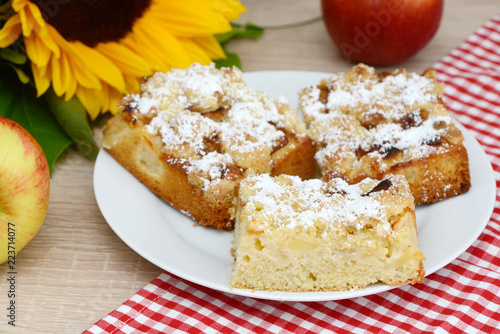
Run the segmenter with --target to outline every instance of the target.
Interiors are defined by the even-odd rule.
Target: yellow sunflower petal
[[[73,96],[76,91],[76,83],[73,77],[72,69],[71,68],[68,60],[66,54],[61,55],[61,78],[65,88],[66,100],[68,100]]]
[[[158,1],[151,6],[148,12],[144,15],[142,19],[150,21],[158,21],[154,24],[160,25],[167,29],[173,34],[180,37],[190,37],[204,35],[211,35],[228,31],[231,29],[230,23],[214,10],[214,6],[210,1],[202,0],[193,0],[191,1],[182,1],[170,2]],[[192,8],[196,8],[195,12]]]
[[[34,20],[39,27],[40,27],[40,31],[37,33],[43,36],[44,36],[46,32],[44,29],[46,23],[39,8],[36,4],[29,2],[28,4],[31,15]]]
[[[28,6],[30,1],[28,0],[12,0],[12,4],[11,5],[13,9],[17,12],[18,12],[24,9],[25,6]]]
[[[96,50],[89,47],[80,42],[76,41],[71,43],[77,53],[84,59],[84,63],[88,66],[88,70],[92,71],[93,73],[103,81],[107,83],[121,91],[124,91],[125,87],[125,83],[122,75],[120,71],[115,64]]]
[[[52,82],[52,85],[54,89],[54,92],[59,96],[63,95],[65,91],[64,83],[62,78],[61,77],[61,65],[58,58],[54,57],[51,58]]]
[[[200,37],[196,37],[191,40],[195,43],[205,51],[210,58],[214,59],[218,59],[225,58],[225,53],[221,46],[217,40],[214,36],[204,36]]]
[[[118,110],[118,103],[121,99],[123,96],[123,94],[109,85],[105,85],[104,87],[103,85],[103,92],[102,97],[104,98],[101,102],[101,103],[104,107],[104,109],[108,110],[112,113],[115,114]]]
[[[143,35],[139,43],[133,36],[128,36],[121,40],[121,44],[123,44],[143,58],[153,70],[157,71],[160,70],[164,70],[162,65],[162,69],[160,69],[158,64],[161,60],[162,55],[158,52],[154,46],[154,42],[147,40],[148,35]],[[147,54],[147,57],[144,57],[143,52]],[[154,48],[150,48],[150,44],[152,47]],[[144,49],[147,49],[146,53]],[[164,69],[168,70],[169,68]]]
[[[51,78],[51,72],[50,65],[50,61],[44,66],[36,66],[37,68],[37,70],[40,76],[44,76],[48,75],[49,78]],[[32,68],[34,64],[32,62]]]
[[[136,53],[131,50],[125,46],[114,42],[110,42],[106,43],[101,43],[97,45],[96,49],[111,60],[121,71],[122,73],[126,73],[133,76],[142,77],[147,76],[152,74],[152,70],[146,61]]]
[[[29,11],[20,11],[19,14],[22,24],[23,34],[25,37],[30,36],[34,26],[33,23],[33,21],[30,16],[31,16]]]
[[[138,78],[138,77],[128,75],[124,75],[125,82],[126,84],[126,88],[125,93],[130,94],[134,94],[139,92],[140,85],[142,81],[142,77]]]
[[[0,48],[4,48],[10,45],[16,41],[20,35],[22,31],[22,27],[21,20],[19,15],[14,15],[9,18],[3,27],[0,31]]]
[[[114,89],[111,89],[109,93],[109,100],[110,102],[107,108],[112,114],[116,114],[119,110],[119,107],[117,102],[120,101],[123,96],[120,92]]]
[[[67,58],[65,54],[63,53],[60,58],[52,57],[51,61],[52,75],[52,83],[55,93],[59,96],[65,95],[65,99],[68,100],[73,96],[76,90],[76,83],[72,77],[72,72]]]
[[[68,83],[68,84],[64,100],[67,102],[68,101],[76,94],[76,91],[78,86],[76,81],[74,80],[70,80]]]
[[[201,64],[206,65],[210,63],[212,59],[211,58],[205,50],[192,40],[190,39],[179,39],[185,51],[189,58],[189,63],[197,62]]]
[[[33,76],[38,97],[42,95],[50,86],[51,80],[50,74],[48,75],[46,73],[51,73],[50,69],[47,69],[48,66],[50,66],[50,62],[47,66],[41,67],[37,66],[36,64],[32,63],[31,65]]]
[[[47,32],[46,36],[43,37],[42,40],[45,45],[56,57],[60,57],[60,46],[63,47],[68,42],[64,40],[64,39],[57,31],[57,30],[50,25],[47,25],[46,28],[47,28]]]
[[[102,94],[100,90],[89,89],[79,86],[76,92],[76,95],[79,100],[87,111],[93,121],[97,117],[100,112],[102,107],[100,99]]]
[[[246,11],[246,9],[239,1],[235,0],[214,0],[213,3],[214,9],[222,15],[226,19],[230,21],[235,21],[240,15],[240,14]]]
[[[134,33],[140,40],[135,42],[132,49],[144,58],[153,60],[158,65],[156,69],[158,70],[165,71],[172,67],[181,68],[185,68],[191,65],[189,58],[178,39],[167,30],[157,26],[149,22],[142,20],[140,24],[137,24],[134,28]]]
[[[74,79],[79,85],[89,89],[101,89],[102,85],[100,80],[92,72],[88,70],[87,66],[77,57],[68,56],[68,61],[72,70],[73,70]]]
[[[111,105],[110,105],[108,109],[109,109],[109,110],[113,115],[117,113],[120,110],[118,105],[115,103]],[[119,100],[118,98],[117,102]]]
[[[74,95],[74,90],[76,90],[76,86],[79,85],[89,89],[101,89],[102,87],[101,81],[97,75],[92,71],[89,70],[89,65],[82,60],[82,56],[78,54],[74,47],[74,43],[70,43],[63,39],[57,31],[50,26],[49,27],[49,32],[48,36],[53,36],[56,44],[61,46],[61,50],[56,58],[60,58],[64,57],[68,65],[68,69],[70,69],[68,80],[68,91],[66,95],[67,100]]]
[[[45,23],[38,6],[30,2],[24,8],[24,9],[18,12],[19,13],[23,28],[23,35],[26,37],[32,35],[33,30],[36,30],[38,34],[42,36],[46,34]]]
[[[51,26],[47,24],[47,29],[48,33],[46,37],[42,39],[46,47],[51,50],[56,58],[60,58],[62,53],[66,53],[68,62],[75,80],[78,84],[90,89],[99,89],[102,87],[99,79],[93,72],[89,70],[88,66],[74,48],[74,44],[67,41]]]
[[[99,96],[99,104],[100,104],[102,109],[107,109],[109,105],[110,100],[109,98],[110,90],[110,86],[105,84],[102,88],[101,91],[98,92]]]
[[[34,35],[29,37],[30,38],[25,38],[26,53],[29,59],[38,66],[46,66],[52,54],[51,50],[47,48],[43,40],[35,34]]]

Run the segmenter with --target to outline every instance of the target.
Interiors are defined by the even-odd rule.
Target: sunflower
[[[0,31],[0,49],[15,44],[21,36],[30,63],[37,94],[42,95],[51,85],[55,93],[67,101],[76,95],[93,120],[102,112],[116,112],[116,101],[124,95],[136,91],[142,78],[156,71],[167,71],[171,68],[185,68],[195,62],[208,65],[213,59],[225,58],[224,51],[213,35],[231,31],[230,21],[237,19],[245,9],[237,0],[132,0],[128,1],[112,0],[53,0],[47,1],[11,0],[12,14]]]

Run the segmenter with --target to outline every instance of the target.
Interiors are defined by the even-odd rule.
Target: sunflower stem
[[[276,25],[258,26],[260,28],[266,30],[277,30],[293,28],[303,26],[320,21],[322,20],[322,16],[318,16],[302,21],[285,24]],[[238,25],[239,27],[238,23],[233,25]]]

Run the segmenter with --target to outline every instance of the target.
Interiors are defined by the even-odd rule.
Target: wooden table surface
[[[7,325],[8,289],[6,281],[7,265],[0,265],[3,279],[0,285],[0,321],[0,333],[81,333],[119,306],[161,273],[162,269],[150,263],[132,250],[112,231],[102,216],[94,196],[93,181],[94,163],[86,159],[74,150],[70,150],[58,161],[52,177],[50,204],[45,222],[37,236],[17,257],[16,316],[16,327]],[[259,40],[240,40],[231,42],[227,47],[240,55],[244,71],[279,70],[304,70],[330,72],[348,70],[352,65],[341,57],[327,35],[323,23],[319,21],[305,26],[281,30],[267,30]],[[421,52],[400,66],[419,73],[436,62],[463,41],[476,29],[500,10],[500,2],[492,0],[448,0],[445,4],[444,16],[436,36]],[[268,26],[300,21],[321,15],[319,1],[281,0],[243,0],[248,10],[238,21]],[[97,129],[96,137],[100,142],[100,134]]]

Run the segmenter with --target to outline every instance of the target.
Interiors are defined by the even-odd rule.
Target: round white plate
[[[221,291],[237,295],[276,300],[297,301],[309,301],[336,300],[364,296],[389,290],[395,288],[381,283],[374,284],[362,290],[334,292],[279,292],[255,291],[229,288],[233,264],[233,259],[230,253],[233,237],[231,232],[207,229],[196,225],[192,220],[160,199],[139,182],[102,149],[96,161],[94,173],[94,188],[97,202],[104,217],[110,226],[122,240],[140,255],[166,271],[192,282]],[[464,252],[478,237],[490,219],[494,204],[496,185],[491,165],[485,153],[470,133],[460,126],[465,138],[465,145],[469,154],[472,186],[467,194],[429,205],[419,206],[416,211],[419,243],[421,249],[427,258],[424,262],[426,276],[445,266]],[[323,78],[328,77],[328,73],[294,71],[246,72],[245,79],[250,86],[266,92],[273,97],[285,96],[292,106],[296,108],[297,92],[303,87],[317,83]]]

